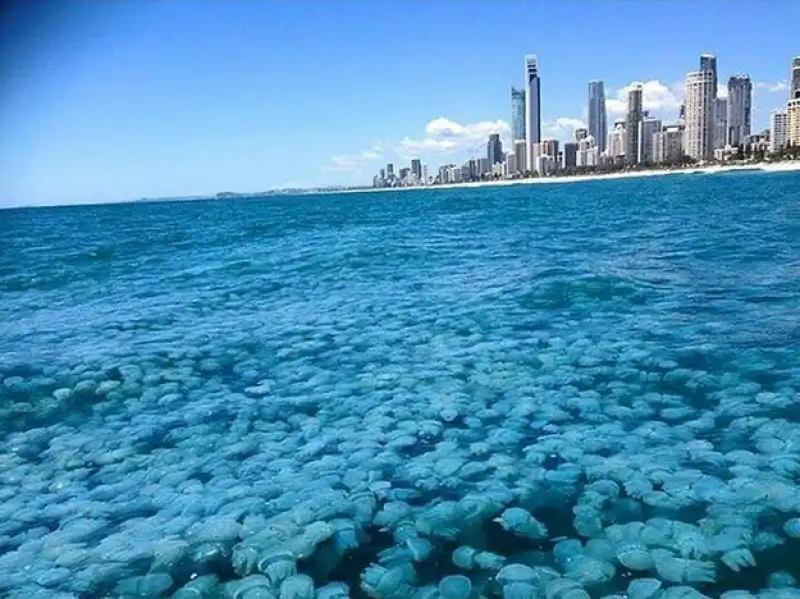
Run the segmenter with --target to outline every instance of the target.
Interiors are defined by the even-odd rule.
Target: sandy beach
[[[527,185],[534,184],[538,185],[571,183],[604,180],[612,180],[628,178],[676,175],[687,174],[716,174],[739,171],[781,172],[786,171],[800,171],[800,161],[786,161],[788,162],[710,166],[676,170],[666,170],[658,169],[598,174],[524,179],[499,180],[406,187],[361,189],[357,190],[348,190],[348,192],[374,192],[431,189],[470,188],[515,185]]]

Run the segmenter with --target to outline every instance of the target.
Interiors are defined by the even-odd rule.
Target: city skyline
[[[609,132],[623,115],[631,82],[643,84],[643,108],[653,116],[671,122],[683,98],[683,78],[702,52],[717,55],[720,91],[731,74],[749,72],[754,95],[752,129],[767,128],[772,110],[784,108],[791,79],[785,61],[798,54],[790,27],[800,16],[796,2],[778,2],[771,8],[781,14],[768,44],[753,45],[717,38],[709,48],[708,27],[745,31],[760,5],[743,0],[738,11],[719,11],[713,2],[692,2],[693,19],[681,25],[679,49],[664,52],[675,43],[674,15],[681,2],[649,3],[636,15],[616,14],[616,26],[628,29],[638,51],[621,57],[614,44],[582,35],[613,12],[610,3],[546,2],[537,7],[537,18],[550,24],[533,35],[526,25],[529,5],[511,0],[498,12],[494,4],[476,0],[462,14],[435,0],[421,8],[414,3],[351,3],[344,12],[322,2],[222,3],[146,3],[135,0],[124,3],[22,3],[4,13],[1,57],[7,82],[0,98],[0,120],[5,134],[0,142],[0,204],[42,204],[129,200],[144,197],[205,195],[223,191],[257,191],[280,187],[368,184],[373,174],[387,162],[408,165],[413,157],[429,165],[461,161],[484,152],[489,132],[499,132],[505,149],[510,149],[509,85],[523,88],[521,59],[527,52],[538,56],[541,73],[541,138],[572,139],[575,128],[588,126],[588,81],[604,81]],[[486,29],[482,14],[492,14],[497,28],[507,32],[502,49],[490,54],[474,52],[474,40]],[[643,18],[655,25],[645,31],[633,25]]]
[[[625,117],[615,121],[613,132],[607,133],[607,111],[603,81],[593,80],[588,83],[588,127],[574,125],[574,139],[562,143],[559,139],[541,137],[540,99],[541,85],[538,55],[525,54],[525,89],[521,92],[512,85],[510,103],[512,148],[504,152],[500,133],[489,133],[485,156],[470,158],[461,164],[447,163],[439,166],[436,174],[422,177],[402,168],[398,177],[388,176],[383,168],[373,179],[373,187],[394,187],[550,176],[575,172],[609,171],[628,168],[674,167],[683,165],[747,159],[756,154],[762,161],[767,153],[779,154],[788,146],[800,146],[800,93],[796,85],[800,68],[800,57],[792,59],[786,110],[772,110],[768,129],[752,132],[753,84],[748,74],[732,75],[720,92],[716,55],[705,53],[699,55],[699,70],[687,72],[684,81],[684,96],[677,112],[678,119],[666,125],[644,108],[644,83],[633,83],[628,91]],[[520,140],[523,108],[525,137]]]

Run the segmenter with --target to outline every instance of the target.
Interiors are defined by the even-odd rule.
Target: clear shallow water
[[[723,176],[674,176],[576,184],[186,203],[150,203],[1,212],[0,271],[0,592],[74,596],[170,595],[197,572],[233,581],[246,573],[231,546],[261,530],[266,519],[292,520],[300,530],[250,542],[259,555],[303,536],[309,521],[349,521],[359,532],[359,544],[334,560],[327,536],[297,557],[318,588],[336,579],[350,584],[350,595],[401,599],[455,571],[470,575],[474,594],[504,596],[504,577],[458,569],[448,555],[463,543],[579,581],[592,598],[625,591],[632,578],[654,577],[668,587],[685,583],[712,597],[734,589],[763,590],[775,570],[799,577],[800,544],[785,527],[800,510],[800,175],[782,173]],[[613,527],[658,517],[694,527],[704,546],[687,548],[678,531],[645,547],[660,560],[689,558],[713,565],[714,577],[666,574],[654,566],[632,570],[620,561],[618,546],[584,547],[577,557],[613,567],[614,576],[575,574],[576,561],[553,548],[560,537],[620,544]],[[406,524],[433,547],[396,590],[360,587],[366,569],[386,549],[407,540]],[[543,539],[504,529],[493,518],[521,505],[550,529]],[[492,498],[476,534],[462,504],[475,496]],[[566,599],[564,589],[550,592],[543,574],[517,598]],[[737,573],[722,560],[728,551],[750,550],[758,564]],[[377,527],[373,519],[399,500],[411,510],[401,521]],[[446,526],[428,513],[441,501],[462,502]],[[576,523],[575,506],[591,504],[600,524]],[[599,480],[618,486],[603,502],[586,486]],[[158,561],[171,538],[178,554]],[[306,598],[298,581],[286,598]],[[166,578],[135,579],[149,571],[170,575]],[[727,545],[717,537],[740,535]]]

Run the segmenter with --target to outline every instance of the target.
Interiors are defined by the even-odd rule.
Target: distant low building
[[[773,110],[770,115],[770,143],[769,148],[772,153],[783,149],[786,145],[788,137],[788,113],[784,110]]]
[[[653,161],[657,164],[663,164],[676,163],[681,160],[684,154],[683,142],[684,132],[684,126],[679,124],[665,126],[653,136]]]
[[[563,144],[562,159],[562,168],[566,169],[577,167],[577,160],[578,142],[567,142]]]
[[[576,165],[579,167],[593,167],[598,165],[599,152],[595,140],[592,136],[588,136],[578,141],[578,145],[576,159]]]
[[[525,172],[527,169],[528,160],[527,162],[527,144],[525,140],[519,140],[514,143],[514,148],[516,159],[516,163],[520,172]]]
[[[500,135],[495,133],[490,135],[487,144],[487,158],[490,164],[493,165],[503,163],[504,159],[504,155]]]
[[[518,172],[518,168],[515,153],[509,152],[506,154],[505,165],[505,176],[512,176]]]
[[[639,153],[638,163],[643,164],[651,164],[655,163],[653,148],[653,142],[655,134],[662,130],[662,122],[658,119],[647,116],[642,119],[639,129]]]
[[[609,134],[609,137],[607,145],[607,154],[613,158],[621,157],[625,155],[626,149],[625,121],[623,120],[616,121],[612,130]]]

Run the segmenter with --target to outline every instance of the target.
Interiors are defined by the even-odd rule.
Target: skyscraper
[[[415,175],[418,179],[422,179],[422,165],[420,159],[411,159],[411,171],[412,175]]]
[[[625,163],[631,165],[637,163],[640,157],[640,128],[643,115],[642,113],[643,103],[643,85],[636,83],[628,93],[628,108],[626,116],[625,127],[626,142],[625,143]]]
[[[525,139],[526,133],[526,104],[525,100],[526,96],[525,90],[519,90],[511,86],[511,127],[512,141],[516,141]]]
[[[728,104],[727,99],[717,97],[714,103],[714,149],[723,148],[727,142],[727,109]]]
[[[608,131],[607,126],[607,118],[606,105],[603,81],[592,81],[589,83],[588,114],[588,129],[590,134],[595,138],[598,148],[601,153],[605,151],[606,147]]]
[[[708,160],[713,157],[714,105],[714,74],[710,69],[687,73],[685,84],[685,117],[684,150],[687,155],[697,160]]]
[[[747,74],[731,76],[728,81],[727,116],[727,144],[733,146],[746,143],[747,139],[751,132],[752,82]]]
[[[790,99],[800,99],[800,56],[793,58],[790,87]]]
[[[715,55],[707,54],[700,55],[700,71],[710,71],[713,75],[713,90],[712,88],[713,99],[716,100],[718,93],[718,82],[717,63],[717,59]]]
[[[525,137],[527,145],[527,162],[528,170],[535,171],[536,160],[537,156],[535,150],[541,140],[541,118],[540,95],[540,81],[537,55],[525,55]]]
[[[504,162],[504,156],[502,148],[502,143],[500,139],[500,135],[495,133],[490,135],[487,145],[487,157],[490,166],[496,164]]]

